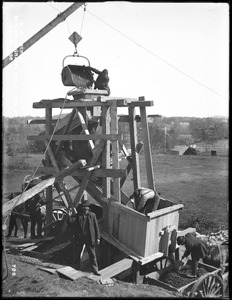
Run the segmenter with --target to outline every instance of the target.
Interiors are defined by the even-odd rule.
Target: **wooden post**
[[[118,134],[118,129],[117,110],[117,101],[112,101],[111,106],[110,104],[111,118],[111,134]],[[114,140],[113,142],[112,140],[112,153],[113,167],[114,169],[118,169],[120,168],[119,163],[119,142],[118,140]],[[120,182],[120,179],[118,178],[114,178],[113,181],[113,193],[114,197],[117,201],[121,202]]]
[[[155,190],[155,185],[153,171],[153,166],[151,152],[150,145],[150,141],[148,125],[147,120],[146,107],[142,107],[141,105],[140,109],[141,121],[142,129],[142,133],[144,145],[144,152],[145,156],[146,168],[147,174],[148,188]],[[139,97],[139,101],[143,100],[144,102],[145,98],[146,97]]]
[[[132,279],[133,283],[137,284],[138,282],[139,284],[140,270],[140,264],[138,262],[134,261],[133,260],[132,267]]]
[[[103,106],[102,111],[102,134],[110,134],[110,111],[108,106]],[[107,139],[105,147],[102,152],[102,167],[107,169],[110,168],[110,154],[111,156],[110,149],[110,141],[108,140]],[[110,178],[106,177],[102,179],[102,189],[103,197],[110,199],[111,197],[111,183]],[[107,232],[108,224],[108,206],[103,206],[103,230]],[[106,250],[105,255],[107,258],[107,250]],[[107,244],[105,248],[108,249],[108,248]]]
[[[53,209],[53,199],[52,190],[52,186],[48,186],[50,187],[46,188],[46,225],[50,224],[53,220],[53,213],[52,215]],[[52,108],[50,107],[46,107],[45,110],[46,125],[46,129],[45,130],[46,134],[52,134]],[[45,164],[48,168],[50,164],[50,160],[48,152],[46,153]]]
[[[140,172],[139,159],[139,155],[137,151],[136,153],[136,146],[138,142],[137,137],[137,123],[135,119],[135,108],[133,107],[129,107],[129,117],[130,137],[131,146],[132,158],[132,162],[133,178],[134,190],[136,190],[139,186],[140,188]]]
[[[109,108],[108,106],[104,106],[102,109],[102,134],[110,134],[110,117]],[[110,168],[110,142],[108,139],[106,142],[106,145],[102,152],[102,167],[107,169]],[[110,187],[110,179],[106,177],[102,179],[102,184],[103,196],[106,198],[110,198],[111,194]]]

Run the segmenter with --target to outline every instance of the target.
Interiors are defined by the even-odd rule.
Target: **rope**
[[[80,34],[81,35],[84,21],[86,9],[87,4],[84,4],[84,7],[83,14],[81,27]]]

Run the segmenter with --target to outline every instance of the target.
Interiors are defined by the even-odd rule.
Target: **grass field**
[[[195,221],[198,221],[200,227],[199,231],[203,232],[206,228],[228,226],[228,216],[227,205],[229,197],[228,194],[228,157],[199,156],[153,155],[153,162],[154,177],[156,188],[163,198],[170,200],[176,203],[180,203],[184,204],[184,208],[180,213],[180,228],[188,226],[195,226]],[[24,155],[20,155],[16,157],[4,157],[3,170],[3,194],[15,191],[20,191],[23,179],[28,174],[32,175],[43,155],[30,155],[28,157]],[[146,172],[144,157],[140,155],[140,166],[141,186],[147,187]],[[129,175],[122,189],[129,195],[133,193],[133,187],[132,174]],[[127,161],[122,159],[121,167],[125,168]]]

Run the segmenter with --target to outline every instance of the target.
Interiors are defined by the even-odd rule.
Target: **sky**
[[[73,88],[64,86],[61,79],[61,72],[64,65],[71,64],[83,64],[83,60],[77,57],[69,57],[62,61],[67,55],[73,55],[75,49],[69,37],[75,30],[83,39],[77,44],[77,51],[79,55],[87,57],[92,67],[102,70],[106,68],[109,72],[110,81],[111,97],[137,98],[143,95],[146,100],[153,100],[154,106],[147,108],[147,114],[159,114],[166,117],[174,116],[193,117],[229,116],[229,5],[225,3],[167,3],[110,1],[108,2],[86,2],[86,6],[82,6],[3,69],[3,90],[2,115],[8,117],[25,116],[44,117],[45,109],[34,109],[32,103],[47,99],[65,98],[67,92]],[[3,2],[3,59],[25,42],[70,6],[74,2],[50,2]],[[118,113],[127,113],[127,109],[119,109]],[[53,114],[59,114],[61,110],[54,110]]]

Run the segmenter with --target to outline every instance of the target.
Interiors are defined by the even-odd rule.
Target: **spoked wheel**
[[[155,261],[154,262],[154,266],[157,271],[161,270],[171,265],[171,261],[170,258],[165,256],[166,257],[162,257],[162,258]]]
[[[63,219],[65,215],[69,215],[68,214],[64,209],[53,209],[53,212],[52,212],[54,220],[56,221],[56,220],[60,221],[63,220]]]
[[[223,298],[224,296],[224,286],[222,278],[217,274],[205,274],[200,277],[194,284],[190,293],[190,297],[205,298],[203,297],[214,298]]]

